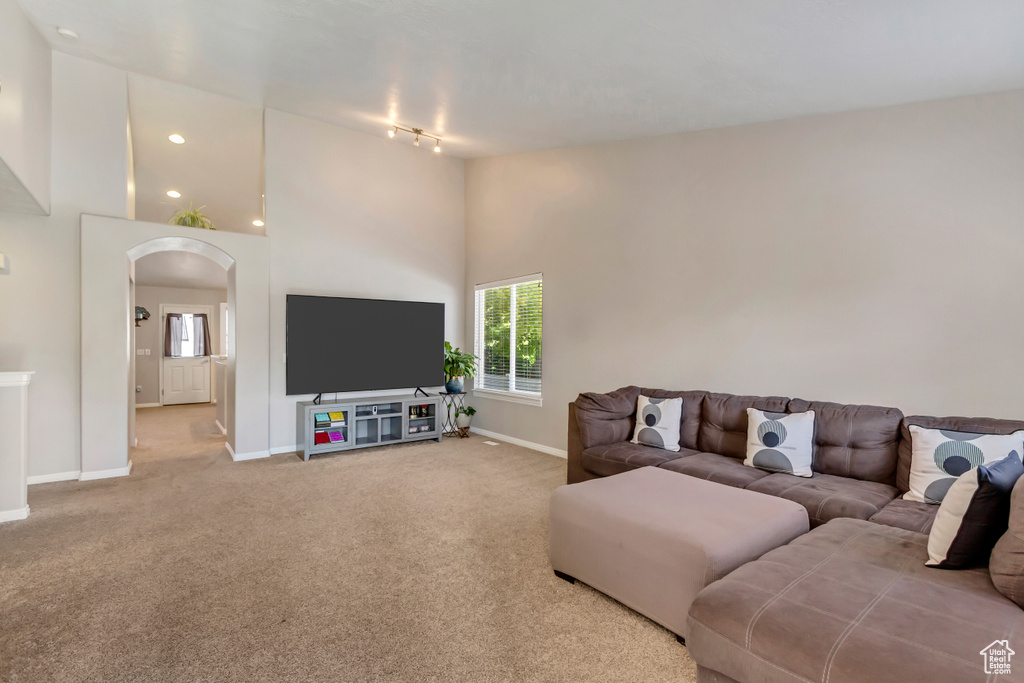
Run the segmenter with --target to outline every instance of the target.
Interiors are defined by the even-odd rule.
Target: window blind
[[[476,384],[478,388],[540,395],[542,387],[542,312],[543,289],[541,276],[531,277],[478,286],[476,291],[475,312],[476,323],[475,352],[481,361]]]

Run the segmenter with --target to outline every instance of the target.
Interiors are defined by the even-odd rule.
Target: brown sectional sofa
[[[776,397],[738,396],[700,391],[669,391],[628,386],[606,394],[586,393],[569,405],[568,484],[650,466],[791,500],[805,506],[812,526],[810,533],[743,566],[700,592],[689,611],[689,650],[698,665],[699,681],[985,681],[980,651],[996,639],[1024,644],[1024,610],[995,590],[987,569],[945,570],[926,568],[928,535],[938,506],[902,500],[908,488],[911,454],[909,425],[1003,435],[1024,428],[1024,422],[978,418],[905,417],[897,408],[837,404]],[[742,465],[746,448],[747,406],[774,412],[815,411],[813,478],[766,472]],[[631,443],[638,395],[684,399],[678,453]],[[1024,659],[1014,676],[999,675],[998,680],[1024,680]]]

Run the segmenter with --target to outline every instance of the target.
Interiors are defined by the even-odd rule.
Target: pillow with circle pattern
[[[682,413],[682,398],[653,398],[641,395],[637,399],[637,419],[632,443],[651,446],[671,451],[679,451],[680,428]]]
[[[812,477],[813,446],[815,414],[813,410],[800,413],[784,413],[766,412],[747,407],[748,425],[747,451],[744,465],[772,472],[789,474],[802,477]]]
[[[1003,458],[1011,451],[1023,452],[1024,446],[1024,429],[1008,435],[981,434],[937,429],[928,429],[915,425],[910,425],[911,441],[911,468],[909,478],[909,490],[903,497],[907,500],[936,504],[941,503],[947,492],[961,474],[980,466],[991,464]]]

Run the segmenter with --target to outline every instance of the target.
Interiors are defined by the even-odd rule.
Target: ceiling
[[[129,102],[134,162],[137,219],[165,223],[181,208],[201,208],[219,230],[265,235],[265,228],[253,226],[253,220],[263,219],[263,113],[261,108],[226,97],[136,74],[129,74]],[[175,133],[185,138],[185,144],[174,144],[168,138]],[[168,190],[178,191],[183,196],[175,199],[167,195]]]
[[[1024,3],[1019,0],[596,0],[220,0],[19,0],[56,49],[234,98],[376,134],[392,121],[444,136],[446,153],[472,157],[631,138],[1024,87]],[[56,36],[54,26],[69,26],[81,35],[76,42]]]
[[[188,252],[176,251],[165,251],[147,255],[135,260],[135,282],[137,286],[173,287],[195,289],[212,289],[223,290],[227,288],[227,273],[224,268],[204,256]]]

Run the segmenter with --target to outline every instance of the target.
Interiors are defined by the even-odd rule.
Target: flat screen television
[[[437,386],[444,384],[444,340],[445,308],[443,303],[419,302],[297,295],[287,295],[286,330],[286,394],[293,395],[396,389]]]

